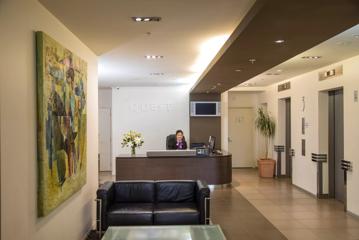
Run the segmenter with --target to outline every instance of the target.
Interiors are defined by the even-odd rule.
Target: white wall
[[[111,108],[112,106],[112,89],[106,88],[100,88],[98,91],[98,102],[99,108]]]
[[[221,94],[221,146],[222,150],[227,151],[229,151],[229,147],[228,138],[229,138],[228,115],[228,91]]]
[[[94,200],[98,182],[97,163],[97,114],[98,110],[97,95],[97,57],[62,24],[35,0],[1,0],[0,5],[0,42],[1,62],[0,66],[1,96],[1,224],[2,230],[0,239],[7,240],[78,240],[82,239],[92,226],[95,218]],[[49,215],[41,219],[37,219],[37,172],[36,139],[36,104],[35,39],[34,31],[44,31],[87,62],[88,66],[87,105],[87,158],[87,183],[83,188]]]
[[[137,149],[137,153],[144,153],[148,150],[154,150],[165,149],[166,136],[173,133],[179,129],[183,129],[187,142],[189,139],[189,92],[188,86],[178,86],[174,87],[122,87],[117,89],[113,89],[112,102],[112,116],[113,162],[117,155],[130,153],[130,149],[121,147],[122,135],[130,130],[134,130],[142,133],[144,140],[144,145],[139,149]],[[114,161],[112,166],[116,166]]]
[[[357,149],[359,145],[359,103],[353,100],[354,90],[359,90],[359,56],[358,56],[333,65],[304,74],[286,81],[291,81],[291,89],[278,93],[276,84],[269,86],[264,93],[260,94],[260,103],[268,102],[268,109],[274,116],[278,116],[278,99],[287,97],[291,97],[292,137],[292,148],[295,149],[295,156],[293,159],[293,183],[298,186],[316,195],[317,188],[316,171],[316,163],[311,161],[311,153],[324,153],[320,145],[320,139],[322,124],[327,124],[319,122],[320,111],[319,107],[320,91],[334,89],[342,86],[344,90],[344,158],[353,162],[353,172],[348,172],[348,184],[347,188],[348,192],[348,210],[359,216],[359,191],[357,187],[359,180],[359,157]],[[323,81],[318,81],[318,72],[331,69],[343,63],[344,75]],[[301,118],[305,117],[307,125],[305,136],[301,132]],[[306,139],[306,156],[301,156],[301,139]],[[303,110],[303,96],[305,100],[305,110]],[[278,137],[275,141],[280,143]]]

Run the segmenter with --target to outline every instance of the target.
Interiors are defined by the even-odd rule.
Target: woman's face
[[[182,141],[183,139],[183,134],[180,132],[176,134],[176,138],[178,142]]]

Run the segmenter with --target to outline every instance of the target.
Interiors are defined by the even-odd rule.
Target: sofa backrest
[[[196,185],[195,181],[156,181],[155,186],[156,184],[156,194],[155,194],[157,203],[158,202],[194,202],[195,200],[195,189]]]
[[[119,182],[115,182],[114,186],[115,188],[114,195],[115,202],[121,203],[124,202],[150,203],[154,202],[155,196],[155,185],[154,181],[117,181]]]

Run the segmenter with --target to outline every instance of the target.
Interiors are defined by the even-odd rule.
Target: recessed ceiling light
[[[221,83],[217,83],[218,86],[221,86]]]
[[[136,22],[157,22],[161,21],[161,17],[151,16],[153,17],[132,17],[132,20]]]
[[[284,70],[280,69],[275,70],[278,72],[282,72]]]
[[[303,56],[302,59],[318,59],[322,58],[322,56]]]
[[[275,75],[280,75],[280,73],[276,72],[273,73],[269,72],[264,75],[266,75],[270,76]]]
[[[243,70],[239,69],[236,69],[235,72],[241,72]]]
[[[278,39],[278,40],[273,41],[278,44],[280,44],[286,42],[282,39]]]
[[[253,65],[255,63],[256,59],[252,58],[253,59],[249,59],[249,63],[250,61]]]
[[[244,82],[246,83],[242,83],[241,86],[247,87],[251,87],[256,86],[256,83],[252,83]]]
[[[347,46],[351,44],[351,42],[349,41],[339,41],[335,44],[342,46]]]
[[[150,73],[150,75],[155,76],[161,76],[165,74],[162,72],[152,72],[154,73]]]
[[[359,34],[352,35],[355,36],[353,37],[359,39]]]
[[[148,59],[161,59],[165,57],[161,55],[160,55],[145,55],[145,58]]]

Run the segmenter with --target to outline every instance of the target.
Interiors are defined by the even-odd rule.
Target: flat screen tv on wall
[[[191,116],[194,117],[219,117],[220,115],[220,102],[214,101],[192,101],[191,104]]]

